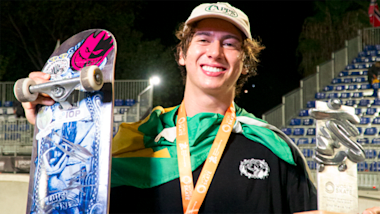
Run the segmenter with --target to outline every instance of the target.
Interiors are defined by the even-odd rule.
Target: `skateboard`
[[[316,145],[314,158],[317,164],[318,210],[343,213],[358,213],[358,195],[357,172],[357,163],[365,160],[365,155],[363,147],[357,143],[356,138],[360,133],[354,124],[360,123],[360,118],[355,114],[355,110],[353,107],[341,105],[339,99],[333,99],[326,102],[320,101],[316,101],[316,109],[310,109],[310,115],[317,119],[316,124]]]
[[[40,92],[47,94],[56,101],[52,106],[39,106],[36,119],[30,173],[27,208],[27,213],[64,213],[91,214],[108,212],[110,180],[112,127],[113,121],[113,104],[114,96],[113,89],[116,52],[116,40],[110,32],[100,29],[92,29],[78,33],[67,40],[58,47],[44,65],[42,72],[51,74],[51,82],[36,84],[32,79],[26,78],[18,80],[14,86],[14,92],[17,99],[22,102],[29,102],[35,100]]]

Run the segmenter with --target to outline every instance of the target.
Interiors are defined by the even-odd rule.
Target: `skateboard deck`
[[[51,81],[62,81],[49,88],[56,95],[69,94],[66,99],[59,100],[56,96],[56,103],[51,106],[43,106],[39,108],[36,120],[30,174],[27,209],[27,213],[108,213],[110,181],[111,150],[114,92],[113,94],[114,72],[116,53],[116,40],[110,32],[100,29],[91,29],[79,33],[66,40],[50,57],[44,66],[42,72],[51,74]],[[103,84],[100,90],[87,92],[82,84],[74,83],[68,88],[60,86],[82,75],[80,71],[89,66],[97,66],[101,71],[103,78]]]

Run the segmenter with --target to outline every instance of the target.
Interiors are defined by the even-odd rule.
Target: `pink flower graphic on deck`
[[[112,37],[108,35],[106,31],[102,31],[97,34],[95,33],[91,34],[76,51],[73,55],[71,59],[71,66],[73,70],[79,70],[84,67],[92,65],[96,65],[99,66],[104,59],[108,54],[114,47]]]

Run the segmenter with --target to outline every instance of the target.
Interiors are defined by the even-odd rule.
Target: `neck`
[[[230,92],[231,93],[226,93],[219,95],[213,95],[201,93],[191,93],[185,90],[184,97],[184,102],[187,116],[191,117],[199,113],[206,112],[214,113],[218,113],[224,115],[227,110],[231,104],[234,98],[234,91]]]

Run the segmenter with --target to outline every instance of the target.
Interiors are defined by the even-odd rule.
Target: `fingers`
[[[29,78],[33,79],[34,80],[36,84],[40,84],[43,83],[48,82],[50,78],[50,74],[45,73],[41,72],[32,72],[29,74]],[[41,93],[42,96],[48,97],[48,95],[44,93]]]
[[[371,207],[373,208],[369,208],[364,211],[363,210],[363,214],[380,214],[380,207]]]
[[[50,74],[45,73],[41,72],[32,72],[29,74],[29,78],[30,78],[36,81],[37,84],[41,83],[46,82],[50,79]],[[37,82],[38,81],[40,82]]]
[[[36,120],[36,107],[38,104],[45,105],[52,105],[56,102],[54,100],[50,98],[47,94],[41,93],[40,93],[35,101],[31,102],[26,102],[22,103],[22,105],[25,111],[25,115],[27,119],[30,123],[34,125]],[[50,80],[50,74],[48,74],[41,72],[32,72],[29,74],[29,78],[34,80],[36,84],[39,84],[47,82]]]

